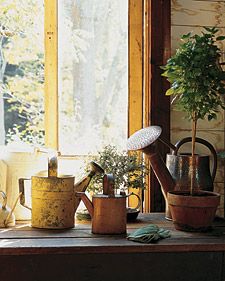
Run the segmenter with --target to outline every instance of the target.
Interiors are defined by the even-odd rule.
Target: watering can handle
[[[50,158],[48,162],[48,177],[57,177],[57,173],[58,163],[57,156],[54,156]]]
[[[20,204],[26,208],[30,210],[32,210],[32,208],[27,205],[26,206],[25,199],[24,185],[24,181],[27,180],[31,180],[27,178],[20,178],[19,181],[19,186],[20,200]]]
[[[128,197],[133,195],[136,196],[138,199],[138,203],[136,207],[134,208],[136,209],[140,209],[141,204],[141,200],[139,195],[133,192],[130,193],[126,196]]]
[[[211,174],[212,178],[213,183],[215,178],[217,167],[217,154],[212,144],[211,144],[207,141],[201,138],[197,137],[196,138],[196,142],[200,143],[204,145],[209,149],[212,154],[213,158],[213,166]],[[176,149],[173,152],[174,155],[177,155],[179,148],[185,143],[193,141],[191,137],[187,137],[179,141],[175,144]]]

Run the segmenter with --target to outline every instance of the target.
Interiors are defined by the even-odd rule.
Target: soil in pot
[[[170,211],[171,211],[172,218],[175,228],[178,230],[186,231],[203,232],[210,230],[215,216],[216,211],[220,201],[220,196],[218,193],[205,191],[197,191],[191,196],[189,191],[172,191],[167,193],[167,197]]]

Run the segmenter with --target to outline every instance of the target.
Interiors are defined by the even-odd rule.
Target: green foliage
[[[189,119],[195,122],[199,119],[203,119],[207,116],[208,120],[216,118],[219,108],[225,109],[224,104],[224,98],[225,90],[224,86],[225,74],[219,62],[221,56],[221,52],[218,46],[218,42],[225,39],[225,36],[216,36],[218,29],[214,28],[205,28],[205,32],[203,32],[199,35],[191,35],[191,33],[186,34],[181,37],[182,42],[174,55],[168,60],[166,65],[161,68],[164,70],[163,74],[172,85],[165,95],[174,95],[173,103],[174,101],[178,110],[184,111]]]
[[[212,28],[205,28],[205,32],[203,32],[199,35],[186,34],[181,37],[182,42],[174,55],[168,60],[166,65],[161,68],[165,71],[161,74],[171,83],[171,87],[167,90],[166,95],[173,95],[174,97],[172,103],[174,102],[178,110],[185,112],[188,119],[192,121],[192,155],[195,155],[195,148],[197,125],[197,120],[207,117],[209,121],[216,118],[220,108],[225,109],[224,101],[225,87],[225,73],[221,67],[222,63],[220,64],[221,52],[218,46],[219,42],[225,39],[225,36],[216,36],[218,29],[214,27]],[[193,184],[191,188],[192,191]]]
[[[131,155],[126,152],[127,151],[121,152],[118,151],[115,146],[108,145],[103,148],[103,150],[98,152],[97,156],[93,160],[97,163],[103,168],[106,174],[113,174],[115,179],[115,189],[119,189],[122,188],[126,189],[131,187],[134,188],[145,188],[145,178],[148,173],[148,170],[142,159],[141,160],[136,152]],[[92,191],[95,193],[102,192],[103,175],[97,175],[92,178],[91,182],[88,187],[88,191]]]
[[[6,143],[14,140],[19,139],[25,142],[37,144],[43,144],[44,140],[44,98],[43,94],[44,90],[44,56],[43,52],[44,48],[43,41],[43,17],[38,15],[43,15],[43,2],[31,0],[12,0],[0,1],[1,6],[0,17],[0,60],[3,62],[0,68],[0,88],[1,94],[4,98],[4,122],[6,134]]]
[[[40,130],[33,130],[31,124],[28,122],[27,121],[25,128],[22,128],[22,127],[18,125],[14,125],[14,126],[12,129],[10,128],[7,133],[7,143],[14,142],[20,143],[21,141],[25,143],[34,145],[35,146],[44,146],[44,132]]]

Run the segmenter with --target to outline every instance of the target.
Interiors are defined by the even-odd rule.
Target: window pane
[[[59,98],[59,135],[60,151],[67,154],[73,154],[80,155],[98,151],[106,144],[112,144],[116,145],[120,148],[125,148],[127,136],[128,94],[128,0],[69,0],[67,1],[58,1],[59,25]]]
[[[44,134],[43,124],[44,90],[44,77],[43,73],[44,65],[44,36],[43,32],[44,26],[43,0],[0,0],[0,96],[0,143],[3,144],[18,140],[36,144],[43,144]]]

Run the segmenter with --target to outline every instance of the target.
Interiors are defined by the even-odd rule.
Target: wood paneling
[[[204,29],[204,25],[210,27],[215,26],[219,28],[218,36],[225,34],[225,1],[218,1],[206,0],[202,1],[192,0],[187,1],[183,0],[172,0],[171,11],[171,20],[172,24],[171,28],[172,40],[172,54],[175,52],[180,42],[180,36],[189,32],[200,34]],[[207,118],[198,122],[197,135],[202,138],[204,138],[212,144],[218,152],[225,150],[225,139],[224,135],[225,131],[224,118],[224,112],[222,109],[218,115],[218,119],[208,122]],[[184,119],[185,114],[182,112],[177,112],[172,106],[171,115],[171,142],[174,143],[183,138],[191,135],[191,123]],[[218,161],[218,170],[214,185],[216,190],[223,196],[217,214],[224,215],[224,197],[223,199],[224,189],[224,161]],[[222,51],[222,60],[225,61],[225,42],[222,41],[218,44]],[[204,153],[204,146],[197,146],[197,153]],[[208,151],[206,151],[207,155]]]

